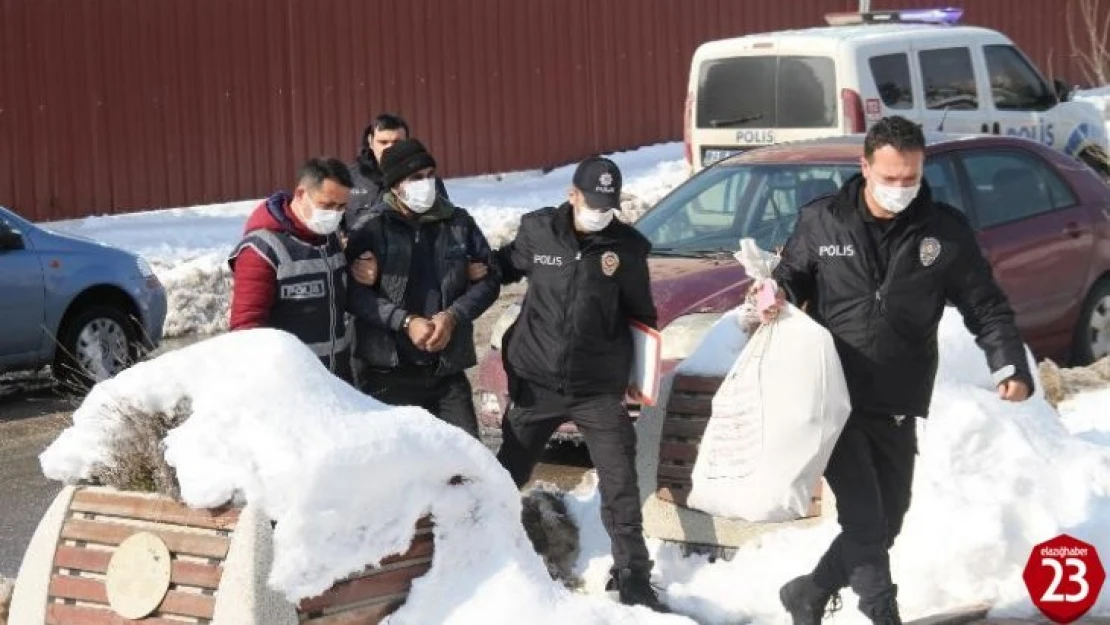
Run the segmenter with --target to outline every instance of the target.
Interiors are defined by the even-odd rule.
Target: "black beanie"
[[[409,176],[423,169],[436,167],[436,162],[420,141],[413,139],[406,139],[397,142],[385,150],[382,155],[380,166],[383,176],[383,184],[386,189],[392,189],[395,185]]]

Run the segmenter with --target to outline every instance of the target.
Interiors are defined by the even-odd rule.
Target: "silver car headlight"
[[[501,350],[504,335],[516,320],[520,314],[521,308],[519,302],[514,302],[508,306],[494,324],[491,329],[490,344],[491,348],[497,350]]]
[[[694,353],[712,326],[723,316],[724,312],[714,312],[710,313],[693,313],[677,318],[664,328],[661,333],[662,341],[661,356],[663,360],[683,360]]]

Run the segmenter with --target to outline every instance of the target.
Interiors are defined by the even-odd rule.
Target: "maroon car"
[[[935,197],[964,211],[976,227],[981,244],[1015,310],[1020,330],[1037,358],[1082,364],[1110,355],[1110,188],[1092,169],[1055,150],[1031,140],[998,136],[961,136],[929,134],[925,175]],[[852,135],[772,146],[746,152],[712,166],[680,185],[634,225],[654,244],[650,265],[667,369],[692,353],[708,329],[724,312],[739,305],[750,281],[732,255],[742,238],[752,238],[765,250],[781,246],[793,230],[799,208],[819,196],[835,192],[842,182],[859,171],[864,136]],[[506,381],[501,362],[500,339],[520,308],[512,307],[495,325],[491,348],[479,365],[479,415],[483,425],[497,427],[507,404]],[[559,433],[574,436],[575,426],[566,423]]]

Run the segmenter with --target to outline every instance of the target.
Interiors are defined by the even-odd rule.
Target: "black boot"
[[[625,568],[613,570],[605,591],[617,590],[619,594],[619,601],[625,605],[642,605],[657,612],[668,613],[671,611],[659,599],[655,589],[650,582],[650,572]]]
[[[819,625],[824,617],[828,608],[830,614],[840,609],[840,599],[837,593],[823,589],[815,583],[811,575],[806,575],[793,579],[782,587],[779,594],[781,603],[793,619],[793,625]],[[829,606],[831,600],[832,606]]]
[[[860,611],[871,620],[874,625],[903,625],[897,603],[897,585],[892,585],[889,589],[874,598],[860,600]]]

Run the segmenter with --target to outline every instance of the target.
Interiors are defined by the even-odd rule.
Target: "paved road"
[[[40,518],[60,488],[59,484],[51,482],[42,476],[37,457],[67,424],[73,401],[61,397],[48,387],[39,384],[25,389],[9,390],[0,395],[0,575],[14,577],[20,564],[24,550]]]

